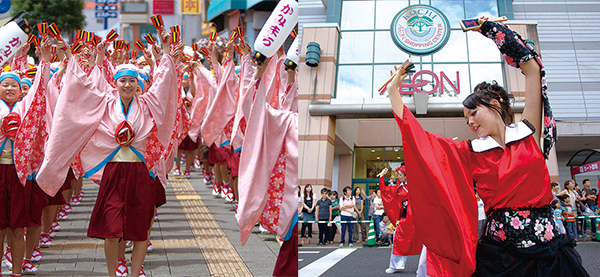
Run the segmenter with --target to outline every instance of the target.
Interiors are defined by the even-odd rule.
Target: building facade
[[[393,169],[403,163],[403,154],[401,134],[392,115],[387,93],[380,94],[378,90],[390,76],[390,71],[410,57],[416,66],[416,72],[404,85],[409,92],[403,96],[404,102],[416,115],[426,131],[461,140],[477,138],[466,125],[462,111],[462,101],[478,83],[496,81],[515,95],[515,120],[518,121],[524,105],[524,78],[520,72],[504,63],[494,43],[476,32],[463,32],[459,24],[459,20],[484,16],[493,17],[506,16],[508,25],[533,42],[543,58],[547,72],[550,101],[558,123],[558,141],[547,163],[552,181],[563,182],[571,177],[566,163],[576,151],[586,148],[600,148],[600,92],[594,84],[600,81],[596,59],[600,41],[597,34],[583,30],[600,24],[591,14],[600,11],[600,5],[592,1],[583,1],[567,5],[563,2],[540,1],[474,0],[335,1],[300,0],[301,61],[306,58],[306,48],[309,42],[317,42],[320,46],[320,62],[318,67],[309,67],[302,62],[300,68],[299,107],[300,185],[309,184],[327,187],[340,191],[345,186],[359,187],[372,190],[377,184],[376,174],[385,167]],[[403,9],[417,5],[430,6],[440,11],[448,20],[450,36],[444,46],[436,52],[417,55],[400,48],[393,38],[397,26],[393,23]],[[598,171],[576,176],[578,182],[588,177],[596,187]]]

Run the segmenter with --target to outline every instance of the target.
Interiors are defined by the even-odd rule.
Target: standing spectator
[[[330,198],[332,202],[332,217],[334,221],[339,221],[340,219],[340,211],[339,200],[337,191],[332,191],[330,197]],[[336,222],[329,230],[330,231],[328,239],[329,244],[332,244],[334,240],[337,230],[341,230],[341,224]]]
[[[583,199],[582,196],[581,198],[582,192],[578,184],[579,183],[575,183],[574,188],[576,195],[575,205],[573,205],[573,207],[576,212],[577,216],[583,216],[583,211],[585,210],[583,202],[582,203]],[[577,228],[578,234],[579,239],[583,239],[584,232],[583,231],[583,227],[584,219],[580,218],[576,219],[577,224]]]
[[[568,235],[575,239],[577,238],[577,234],[576,221],[573,217],[575,216],[575,212],[573,206],[569,203],[571,203],[571,198],[568,194],[561,197],[563,201],[562,205],[563,211],[562,210],[562,215],[564,219],[564,224]]]
[[[560,185],[556,182],[552,182],[551,185],[553,197],[553,200],[558,200],[557,196],[556,196],[560,189],[559,186]]]
[[[582,194],[581,196],[583,204],[587,206],[586,208],[590,208],[593,211],[592,207],[596,205],[596,194],[592,191],[590,187],[591,183],[589,179],[585,179],[584,178],[583,183],[584,188],[582,190]],[[595,238],[596,234],[596,218],[592,217],[591,220],[591,232],[593,238]],[[586,231],[587,227],[587,220],[591,219],[584,219],[582,226],[584,236],[587,237]]]
[[[384,208],[383,201],[381,196],[381,192],[379,188],[377,188],[375,192],[376,196],[374,200],[373,201],[375,208],[374,217],[373,215],[375,228],[376,233],[376,237],[379,238],[380,231],[379,228],[379,223],[381,222],[383,213],[384,213]]]
[[[314,210],[316,205],[315,196],[311,184],[307,184],[304,189],[303,200],[303,220],[308,221],[315,221],[315,216]],[[301,235],[302,237],[301,244],[310,244],[310,240],[312,237],[312,223],[302,223]]]
[[[551,204],[553,208],[553,212],[556,224],[558,228],[560,234],[566,234],[566,231],[563,223],[563,219],[561,205],[559,200],[553,200]]]
[[[351,221],[355,220],[356,213],[355,200],[353,196],[351,195],[352,191],[351,187],[347,186],[343,190],[343,196],[340,201],[341,211],[341,219],[343,223],[341,225],[341,242],[339,246],[343,247],[345,240],[345,234],[348,229],[348,246],[351,247],[353,246],[352,240],[352,236],[353,224],[351,223],[344,223],[347,221]]]
[[[303,218],[302,209],[302,203],[303,199],[302,197],[301,186],[298,185],[298,215],[299,219],[301,219]]]
[[[357,220],[364,220],[364,214],[365,202],[366,196],[360,187],[355,187],[353,195],[355,199],[356,203],[356,207],[358,211],[358,215]],[[360,243],[359,236],[359,232],[362,240],[366,242],[367,236],[367,231],[365,223],[355,223],[353,232],[353,236],[357,243]]]
[[[568,200],[568,204],[572,207],[573,212],[573,216],[577,216],[578,215],[576,209],[576,202],[579,198],[578,194],[575,189],[575,182],[572,180],[567,180],[564,184],[564,190],[558,193],[557,192],[557,197],[564,196],[569,196]],[[574,227],[575,234],[574,232],[575,237],[573,238],[577,239],[577,224],[574,219],[572,219]],[[569,231],[569,227],[567,226],[568,224],[565,219],[565,227],[567,230],[567,234]],[[563,202],[565,201],[560,201]]]
[[[324,188],[321,191],[321,199],[318,200],[316,204],[316,213],[319,221],[332,221],[332,201],[328,197],[328,189]],[[324,223],[318,222],[319,234],[319,241],[317,246],[322,245],[326,245],[327,238],[326,233],[327,235],[326,228],[329,223]]]

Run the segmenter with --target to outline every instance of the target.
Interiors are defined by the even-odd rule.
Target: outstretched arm
[[[401,96],[399,92],[399,87],[401,83],[409,74],[399,74],[401,69],[396,68],[396,74],[392,81],[388,84],[387,89],[392,107],[393,111],[399,118],[403,118],[403,113],[404,105]]]
[[[540,140],[542,124],[542,106],[543,108],[541,89],[542,91],[540,66],[535,59],[530,59],[524,63],[520,63],[519,65],[523,72],[526,78],[525,97],[526,97],[524,110],[521,117],[528,120],[535,127],[535,131],[533,135],[538,147],[540,147]]]

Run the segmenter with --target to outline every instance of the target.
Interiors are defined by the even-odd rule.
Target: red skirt
[[[208,161],[211,166],[215,164],[221,164],[226,163],[230,156],[231,150],[227,148],[223,147],[219,148],[213,143],[210,147],[208,155]]]
[[[54,197],[48,196],[47,197],[47,201],[48,201],[47,205],[62,205],[67,204],[67,202],[64,198],[62,194],[62,192],[66,190],[71,189],[71,181],[75,179],[73,171],[70,168],[69,171],[64,183],[57,193]]]
[[[165,204],[166,204],[166,194],[165,189],[158,178],[156,178],[153,182],[155,185],[155,190],[156,188],[155,195],[155,207],[159,207]]]
[[[239,168],[239,164],[241,153],[241,151],[237,153],[232,153],[234,151],[230,151],[231,155],[227,162],[228,168],[231,175],[231,177],[237,177],[238,175]]]
[[[273,276],[298,276],[298,236],[294,234],[297,234],[298,233],[297,228],[297,223],[292,227],[294,232],[290,240],[284,241],[279,250],[279,252],[273,272]]]
[[[197,149],[198,148],[198,144],[197,142],[193,142],[190,137],[186,135],[186,136],[183,140],[179,145],[178,148],[179,150],[183,150],[192,151]]]
[[[18,178],[14,165],[0,165],[0,229],[10,228],[11,229],[22,228],[30,226],[39,226],[41,223],[41,210],[46,204],[46,195],[34,181],[28,180],[25,186],[22,186]]]
[[[96,202],[91,217],[87,235],[89,237],[102,238],[122,238],[126,240],[137,241],[143,241],[147,239],[151,221],[154,215],[156,185],[153,179],[150,177],[149,172],[145,164],[141,162],[110,162],[105,167],[100,184],[100,188]]]

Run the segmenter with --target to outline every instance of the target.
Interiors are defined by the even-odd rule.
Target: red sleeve
[[[383,175],[379,181],[379,186],[381,193],[383,203],[385,212],[388,216],[392,224],[396,225],[396,222],[399,218],[399,216],[402,211],[402,206],[399,202],[396,191],[398,187],[392,186],[386,186]]]
[[[469,143],[465,141],[458,142],[425,132],[408,108],[404,107],[404,118],[400,119],[395,115],[396,120],[401,130],[407,175],[407,180],[414,221],[417,233],[430,252],[436,254],[442,260],[446,260],[439,264],[447,265],[434,275],[471,276],[475,269],[475,253],[478,234],[477,229],[478,211],[471,177],[468,171],[470,152]]]

